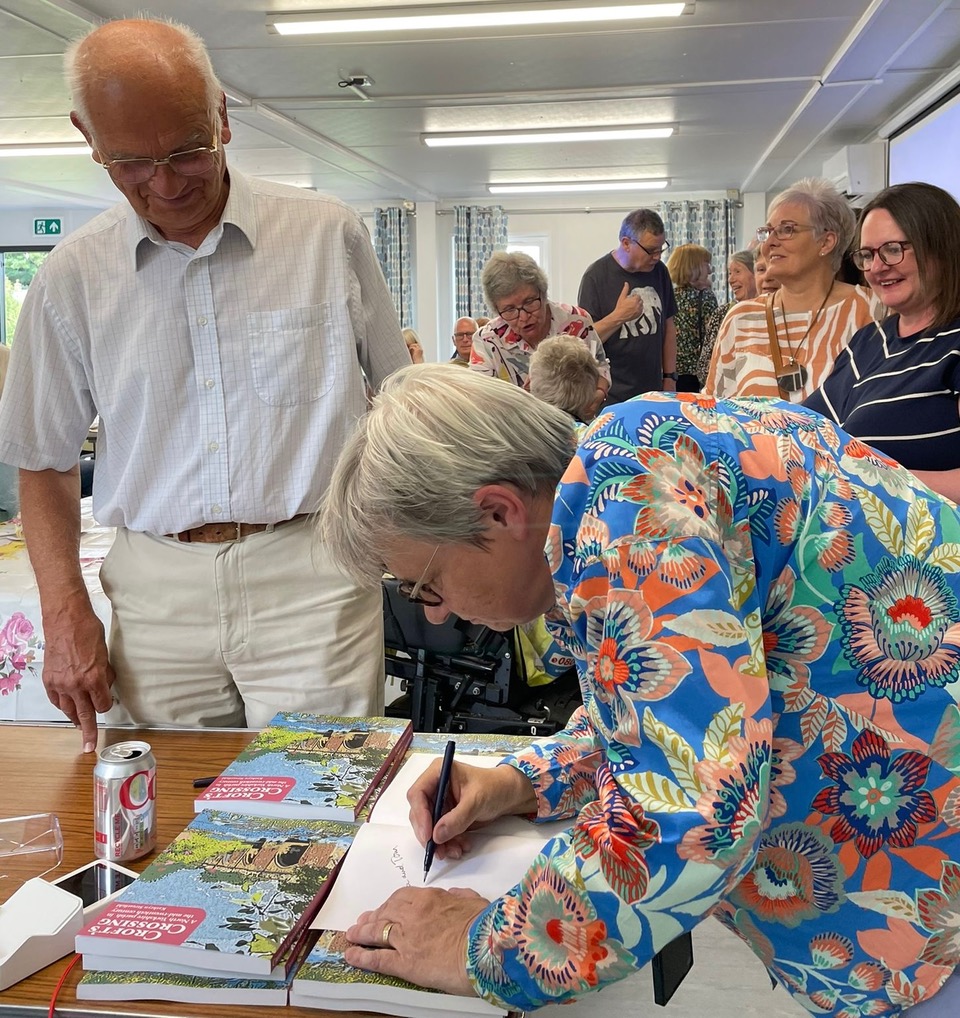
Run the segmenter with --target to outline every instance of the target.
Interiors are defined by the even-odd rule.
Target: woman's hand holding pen
[[[411,825],[420,843],[426,845],[432,833],[438,859],[459,858],[469,847],[469,837],[466,833],[470,828],[481,826],[505,815],[536,813],[537,801],[532,785],[522,772],[508,765],[486,768],[473,767],[458,761],[453,762],[447,798],[452,806],[433,827],[433,808],[440,776],[440,761],[435,761],[407,792]]]

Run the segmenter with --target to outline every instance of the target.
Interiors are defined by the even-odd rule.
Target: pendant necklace
[[[805,365],[798,363],[797,358],[800,354],[806,341],[824,309],[835,286],[834,279],[819,307],[813,316],[795,351],[790,341],[785,309],[783,303],[782,290],[780,294],[780,313],[784,323],[790,359],[780,374],[776,376],[778,386],[785,392],[790,394],[800,392],[805,386],[808,380],[808,373]],[[774,315],[774,326],[778,348],[780,345],[779,326]]]

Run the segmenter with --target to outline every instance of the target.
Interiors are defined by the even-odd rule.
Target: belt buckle
[[[234,541],[239,541],[241,538],[241,532],[242,524],[238,521],[233,521],[236,528],[236,533],[235,537],[230,540]]]

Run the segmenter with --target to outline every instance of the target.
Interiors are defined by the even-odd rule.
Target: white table
[[[41,678],[44,649],[38,588],[22,537],[19,518],[0,524],[0,720],[33,721],[66,721],[65,716],[50,704],[44,691]],[[99,576],[100,566],[114,539],[115,529],[99,526],[92,517],[91,498],[81,501],[81,558],[83,575],[94,609],[108,631],[110,623],[110,606],[100,584]]]

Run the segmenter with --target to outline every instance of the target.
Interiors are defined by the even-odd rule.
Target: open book
[[[393,892],[405,886],[423,886],[424,851],[409,825],[406,792],[439,755],[430,753],[413,753],[374,806],[369,823],[361,825],[329,895],[311,925],[323,933],[296,975],[290,992],[290,1004],[336,1010],[366,1010],[409,1018],[456,1018],[475,1015],[491,1017],[506,1013],[478,997],[461,997],[423,989],[402,980],[350,967],[342,958],[346,942],[343,932],[353,924],[360,912],[378,907]],[[506,817],[471,833],[471,850],[459,860],[434,859],[426,886],[443,888],[468,887],[491,899],[501,895],[520,881],[546,842],[569,825],[565,822],[534,824],[520,817]],[[497,766],[500,756],[471,756],[458,762],[483,767]]]
[[[389,718],[336,717],[294,712],[280,712],[205,791],[196,796],[195,810],[219,809],[256,816],[354,821],[372,794],[387,780],[401,763],[412,738],[411,723]]]

